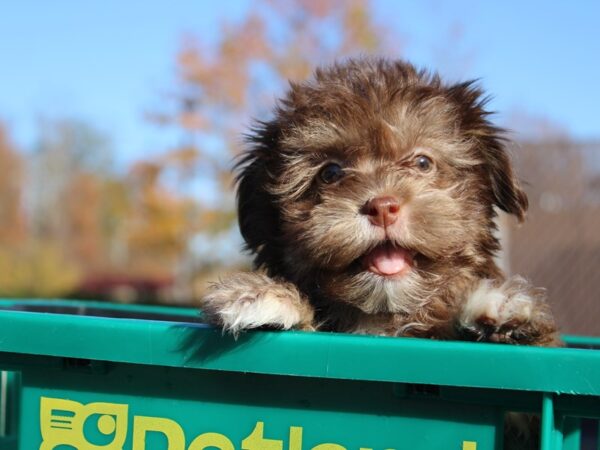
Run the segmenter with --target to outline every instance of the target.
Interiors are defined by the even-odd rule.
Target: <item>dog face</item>
[[[491,260],[499,245],[494,235],[494,205],[522,219],[527,207],[527,198],[516,182],[500,131],[488,122],[479,90],[470,83],[446,85],[438,78],[400,61],[352,60],[344,64],[317,71],[313,80],[292,86],[276,108],[274,120],[259,125],[250,137],[252,148],[244,156],[239,166],[238,209],[241,231],[249,249],[256,254],[256,265],[295,283],[312,298],[349,303],[367,313],[387,312],[408,313],[435,293],[446,288],[453,274],[462,271],[477,272],[480,277],[491,276],[496,269]]]

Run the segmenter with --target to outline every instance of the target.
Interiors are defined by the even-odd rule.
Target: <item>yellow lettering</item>
[[[111,442],[100,447],[107,449],[122,449],[127,438],[128,422],[128,405],[98,402],[85,404],[70,400],[40,397],[40,428],[42,439],[39,450],[52,450],[58,446],[68,446],[79,449],[101,448],[87,441],[84,431],[86,420],[93,415],[98,416],[96,431],[111,438]],[[175,421],[167,418],[144,416],[134,416],[133,423],[132,450],[147,450],[147,436],[149,432],[160,433],[168,440],[166,450],[186,450],[186,439],[182,427]],[[284,440],[268,439],[264,437],[264,421],[256,422],[254,429],[241,443],[241,450],[283,450]],[[227,450],[236,450],[230,439],[223,434],[208,432],[197,436],[190,444],[188,450],[204,450],[208,449]],[[290,426],[287,450],[303,450],[303,427]],[[333,443],[321,443],[310,450],[347,450],[344,446]],[[462,441],[462,450],[477,450],[477,443],[473,441]],[[374,450],[369,447],[360,447],[360,450]]]
[[[290,427],[289,440],[289,450],[302,450],[302,443],[303,427]]]
[[[146,436],[147,432],[158,432],[166,436],[168,443],[167,450],[185,450],[185,437],[181,426],[172,420],[164,418],[140,416],[134,416],[133,450],[146,450]]]
[[[463,441],[462,450],[477,450],[477,443],[473,441]]]
[[[251,434],[242,441],[242,450],[282,450],[283,444],[283,440],[277,440],[267,439],[263,438],[264,428],[264,422],[257,422],[255,427]]]
[[[218,448],[220,450],[234,450],[234,447],[232,443],[228,438],[221,434],[217,433],[204,433],[195,438],[190,445],[189,450],[203,450],[207,448],[214,447]]]

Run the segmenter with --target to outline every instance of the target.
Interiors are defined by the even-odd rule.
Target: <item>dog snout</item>
[[[377,197],[370,200],[364,205],[362,212],[367,215],[370,221],[373,225],[385,228],[395,223],[399,217],[400,209],[400,203],[397,198],[390,196],[383,196],[381,197]]]

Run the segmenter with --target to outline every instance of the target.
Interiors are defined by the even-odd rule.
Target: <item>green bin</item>
[[[0,449],[39,450],[390,450],[489,450],[502,448],[504,414],[509,410],[541,413],[543,450],[598,448],[600,409],[600,350],[600,339],[565,337],[572,348],[545,348],[322,333],[256,331],[243,334],[237,340],[204,324],[196,310],[57,300],[1,300],[0,305]]]

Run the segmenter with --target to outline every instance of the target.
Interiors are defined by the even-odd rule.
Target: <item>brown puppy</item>
[[[207,319],[232,332],[266,326],[287,329],[313,329],[396,336],[413,336],[444,339],[470,339],[541,345],[559,343],[555,324],[542,290],[531,287],[521,277],[506,278],[492,259],[500,247],[495,232],[495,206],[523,220],[528,204],[526,194],[520,189],[504,146],[503,131],[489,123],[482,92],[471,82],[445,85],[439,77],[400,61],[359,59],[317,70],[312,80],[293,85],[277,106],[273,120],[261,123],[250,136],[251,147],[238,166],[238,208],[240,228],[248,248],[255,256],[256,272],[238,274],[214,284],[202,304]]]

